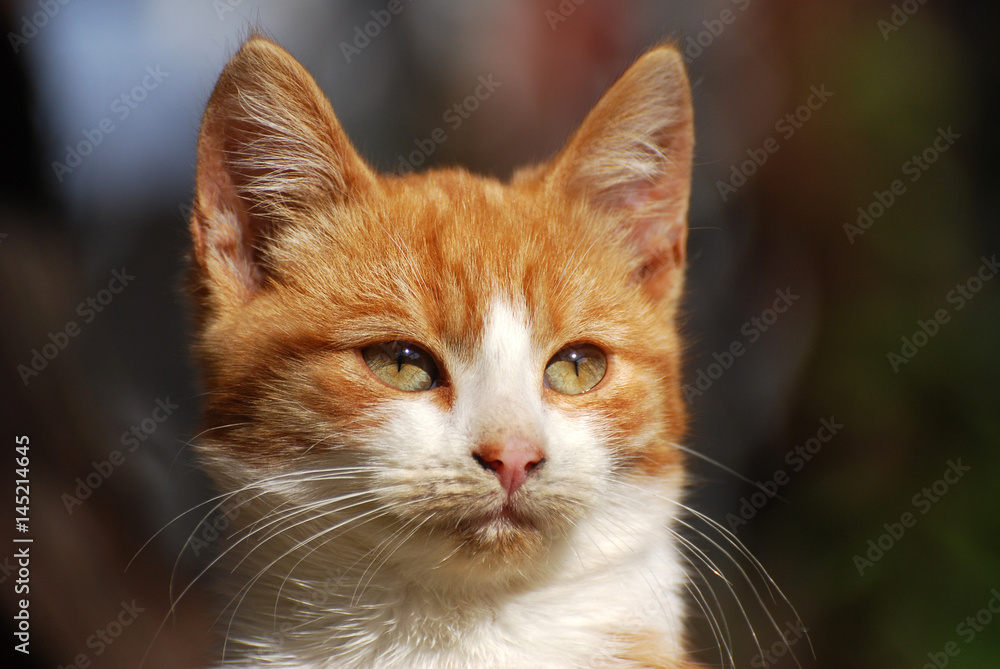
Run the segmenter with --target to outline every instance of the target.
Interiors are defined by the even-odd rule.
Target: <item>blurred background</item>
[[[212,598],[200,587],[187,592],[175,616],[169,613],[171,573],[182,586],[196,576],[218,533],[189,510],[212,495],[186,448],[197,429],[198,391],[188,354],[189,328],[181,286],[199,121],[216,78],[251,26],[261,26],[311,70],[361,154],[384,171],[452,164],[500,177],[553,153],[618,74],[646,48],[665,39],[678,41],[690,66],[697,124],[685,329],[689,343],[686,395],[694,418],[689,446],[719,466],[694,458],[696,484],[689,504],[746,543],[796,609],[771,594],[749,561],[712,554],[741,600],[745,613],[716,576],[699,582],[709,600],[714,589],[727,622],[732,658],[722,657],[704,614],[693,625],[698,658],[708,666],[796,667],[829,667],[1000,667],[1000,460],[1000,234],[995,196],[1000,148],[992,114],[1000,88],[997,6],[934,2],[746,0],[655,1],[567,0],[403,0],[398,14],[386,14],[387,1],[355,2],[216,0],[8,0],[1,2],[0,89],[0,410],[2,417],[0,584],[8,666],[67,667],[204,667],[211,655]],[[12,652],[15,596],[14,449],[19,435],[30,437],[31,655]],[[457,125],[443,116],[489,76],[501,84]],[[689,537],[705,546],[728,541],[703,520],[692,519]],[[419,144],[440,126],[448,138],[428,156]]]

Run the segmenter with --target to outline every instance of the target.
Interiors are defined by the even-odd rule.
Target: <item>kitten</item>
[[[191,222],[198,359],[206,392],[199,455],[218,486],[240,509],[231,543],[220,558],[227,576],[224,666],[464,668],[691,667],[684,650],[686,574],[675,533],[685,479],[680,445],[687,421],[680,391],[681,347],[675,323],[683,282],[693,134],[690,92],[680,53],[667,45],[644,54],[606,93],[560,153],[548,163],[518,172],[508,184],[450,168],[402,177],[375,174],[355,151],[314,80],[286,51],[260,36],[252,36],[226,66],[207,106],[198,144],[197,190]]]

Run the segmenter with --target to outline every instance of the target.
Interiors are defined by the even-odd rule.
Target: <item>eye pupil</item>
[[[598,347],[588,344],[566,346],[551,359],[546,367],[544,377],[546,387],[550,388],[562,394],[575,395],[589,391],[599,383],[606,373],[607,361],[605,354]]]
[[[411,392],[424,391],[436,386],[439,376],[437,367],[431,355],[421,348],[408,342],[390,341],[366,347],[361,350],[362,356],[366,364],[377,377],[388,385],[400,390]]]

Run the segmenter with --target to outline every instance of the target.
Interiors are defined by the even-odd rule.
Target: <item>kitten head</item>
[[[655,501],[679,491],[684,410],[680,394],[680,347],[674,321],[682,285],[693,130],[689,90],[680,55],[671,47],[656,48],[637,61],[606,94],[557,156],[502,183],[454,168],[401,177],[376,174],[355,151],[313,79],[286,51],[261,37],[251,37],[226,67],[208,104],[198,146],[197,194],[191,222],[199,356],[206,393],[201,451],[216,480],[227,489],[247,489],[268,510],[284,509],[283,528],[316,557],[343,553],[401,564],[413,574],[466,573],[480,581],[517,580],[552,565],[586,525],[613,518],[638,532]]]

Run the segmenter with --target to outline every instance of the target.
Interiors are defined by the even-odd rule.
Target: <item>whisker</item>
[[[710,464],[769,495],[774,497],[788,504],[788,500],[768,490],[760,483],[752,480],[733,469],[723,464],[717,460],[700,452],[675,442],[670,442],[670,445],[685,453]]]
[[[730,530],[701,512],[656,490],[648,490],[637,485],[622,481],[624,486],[653,496],[674,505],[683,513],[703,523],[723,540],[721,544],[696,527],[679,515],[675,517],[675,522],[702,538],[723,555],[741,577],[741,581],[749,587],[771,627],[784,639],[781,627],[771,611],[755,581],[744,568],[740,561],[727,550],[726,545],[749,564],[766,591],[773,605],[780,600],[791,612],[797,620],[801,621],[799,614],[781,589],[759,561]],[[749,615],[731,582],[723,576],[722,570],[703,551],[681,535],[671,530],[674,537],[689,550],[698,550],[693,554],[727,585],[759,651],[762,651],[759,638]],[[800,668],[800,662],[793,649],[789,648],[789,653]],[[810,650],[815,656],[810,638],[806,635]]]

